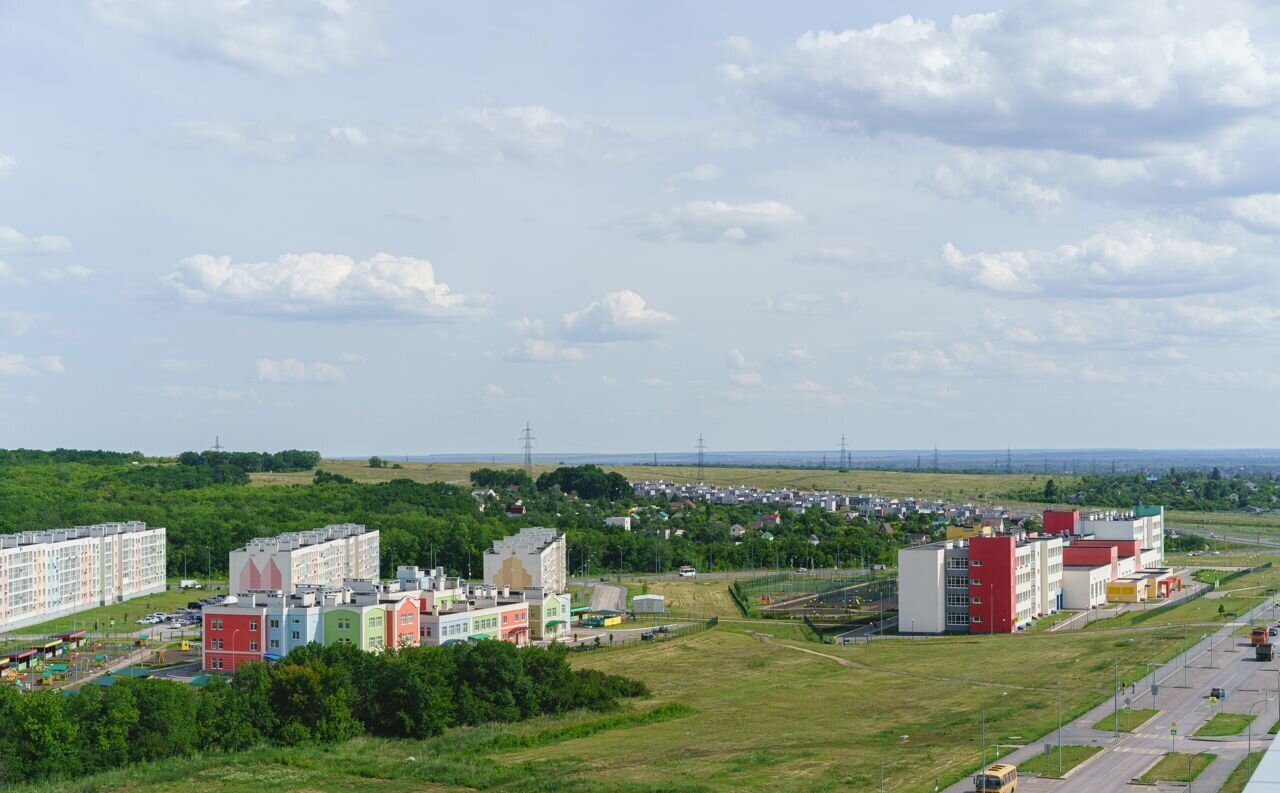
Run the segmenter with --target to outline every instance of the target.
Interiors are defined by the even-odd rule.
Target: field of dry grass
[[[895,496],[917,496],[940,497],[958,500],[1001,501],[1012,490],[1041,484],[1044,478],[1035,474],[974,474],[861,470],[709,467],[705,471],[705,481],[715,484],[833,490]],[[364,460],[324,460],[321,468],[363,482],[382,482],[397,478],[407,478],[421,482],[443,482],[466,485],[470,471],[487,466],[483,463],[440,463],[400,462],[401,468],[370,468]],[[644,466],[602,466],[606,471],[619,471],[632,482],[659,479],[680,482],[697,481],[697,469],[692,467]],[[313,476],[310,472],[281,474],[252,474],[255,484],[308,484]],[[534,465],[535,476],[556,467],[548,464]],[[1056,477],[1062,487],[1069,486],[1071,480]]]

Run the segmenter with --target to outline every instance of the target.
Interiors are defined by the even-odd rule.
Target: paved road
[[[1192,791],[1216,791],[1247,752],[1246,736],[1215,739],[1191,738],[1191,734],[1219,708],[1226,712],[1263,714],[1256,719],[1255,750],[1271,742],[1265,731],[1280,718],[1280,701],[1273,695],[1280,682],[1280,662],[1257,663],[1248,642],[1230,633],[1270,606],[1269,602],[1252,610],[1241,622],[1225,626],[1155,672],[1159,690],[1154,702],[1150,691],[1151,676],[1136,682],[1136,693],[1128,694],[1134,708],[1156,708],[1161,712],[1134,733],[1120,733],[1117,739],[1110,730],[1094,730],[1092,725],[1114,714],[1112,702],[1106,702],[1062,728],[1063,745],[1098,745],[1104,750],[1061,780],[1026,777],[1020,779],[1019,790],[1028,793],[1076,793],[1128,793],[1153,790],[1148,786],[1131,786],[1128,781],[1139,776],[1176,743],[1175,751],[1191,753],[1206,751],[1219,757],[1195,781]],[[1005,756],[1009,762],[1019,763],[1042,751],[1043,742],[1058,743],[1054,734]],[[1205,696],[1212,685],[1226,688],[1226,700],[1212,707]],[[972,790],[971,778],[948,788],[948,793],[965,793]],[[1177,738],[1170,736],[1171,724],[1177,722]],[[1187,790],[1185,784],[1167,789]]]
[[[597,583],[592,586],[590,606],[593,611],[605,610],[622,612],[627,610],[626,606],[627,590],[625,586],[620,585]]]
[[[1169,525],[1169,529],[1188,534],[1199,536],[1208,539],[1228,541],[1244,545],[1259,546],[1273,548],[1280,548],[1280,542],[1268,537],[1264,540],[1261,534],[1257,533],[1246,536],[1235,534],[1225,534],[1219,533],[1214,530],[1195,527],[1185,527]],[[1213,560],[1205,560],[1209,562]]]

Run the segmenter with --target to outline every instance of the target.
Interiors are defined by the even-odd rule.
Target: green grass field
[[[1160,781],[1180,782],[1187,783],[1194,781],[1217,757],[1207,754],[1166,753],[1162,759],[1149,769],[1139,778],[1139,782],[1147,784],[1155,784]],[[1188,770],[1190,766],[1190,777],[1188,777]]]
[[[888,496],[922,496],[985,500],[1002,499],[1013,489],[1042,485],[1044,477],[1034,474],[973,474],[860,470],[765,468],[707,467],[704,480],[712,484],[768,487],[790,487],[872,493]],[[361,482],[381,482],[403,477],[422,482],[443,482],[466,485],[471,471],[484,467],[510,468],[518,466],[477,463],[442,463],[400,462],[401,468],[370,468],[364,460],[324,460],[319,467]],[[698,481],[696,467],[638,466],[601,466],[607,471],[619,471],[632,482],[659,479],[678,482]],[[312,472],[251,474],[254,484],[309,484],[312,478]],[[537,463],[534,467],[534,477],[557,466]],[[1067,487],[1073,481],[1071,477],[1054,477],[1060,487]]]
[[[1250,754],[1240,762],[1217,793],[1241,793],[1244,787],[1264,752],[1255,752]]]
[[[1201,726],[1193,735],[1197,737],[1220,737],[1240,734],[1256,719],[1256,715],[1250,715],[1231,713],[1218,713],[1213,715],[1211,719]]]
[[[1160,711],[1153,709],[1134,709],[1127,711],[1121,709],[1118,714],[1118,721],[1115,715],[1108,715],[1093,725],[1093,729],[1104,731],[1115,731],[1117,723],[1120,732],[1132,732],[1155,716]]]
[[[1065,718],[1073,718],[1109,696],[1113,656],[1119,658],[1122,676],[1134,678],[1144,661],[1172,657],[1182,634],[1163,630],[1116,634],[1032,635],[886,641],[843,648],[789,640],[796,628],[748,623],[722,626],[684,639],[615,652],[574,657],[575,665],[638,677],[651,685],[655,696],[638,707],[648,709],[676,703],[691,710],[664,721],[626,721],[566,737],[566,729],[606,717],[581,714],[508,727],[459,730],[435,741],[394,743],[362,739],[332,750],[260,750],[223,759],[206,757],[142,767],[68,784],[59,789],[155,793],[199,787],[203,793],[267,789],[354,792],[416,790],[589,791],[704,793],[745,790],[790,793],[871,789],[877,783],[881,746],[887,757],[886,790],[915,793],[970,775],[979,761],[980,708],[985,704],[987,744],[1031,742],[1049,733],[1056,723],[1056,684],[1062,679]],[[454,750],[500,735],[542,734],[562,737],[510,743],[480,752]]]
[[[729,579],[683,580],[661,580],[646,582],[645,586],[650,594],[663,595],[666,599],[666,607],[669,612],[680,614],[692,614],[700,616],[741,617],[741,612],[737,609],[728,591]]]
[[[1080,764],[1101,751],[1101,746],[1090,746],[1062,745],[1061,750],[1061,760],[1058,746],[1052,747],[1051,753],[1047,755],[1041,754],[1019,764],[1018,769],[1020,773],[1036,773],[1042,776],[1053,777],[1063,776]]]

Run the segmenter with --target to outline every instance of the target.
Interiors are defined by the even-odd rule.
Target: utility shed
[[[665,597],[661,595],[649,594],[635,596],[632,601],[632,609],[636,614],[649,613],[661,614],[665,612]]]

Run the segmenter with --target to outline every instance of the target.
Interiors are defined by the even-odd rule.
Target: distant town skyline
[[[688,445],[704,432],[709,450],[836,448],[843,433],[850,449],[1015,448],[1262,449],[1280,447],[1272,418],[1280,386],[1280,306],[1274,257],[1280,220],[1274,136],[1280,117],[1280,8],[1260,2],[987,2],[607,4],[248,3],[91,0],[6,7],[0,46],[0,258],[0,446],[109,448],[169,454],[222,442],[235,449],[313,448],[332,454],[519,453],[526,421],[546,448],[596,454]]]

